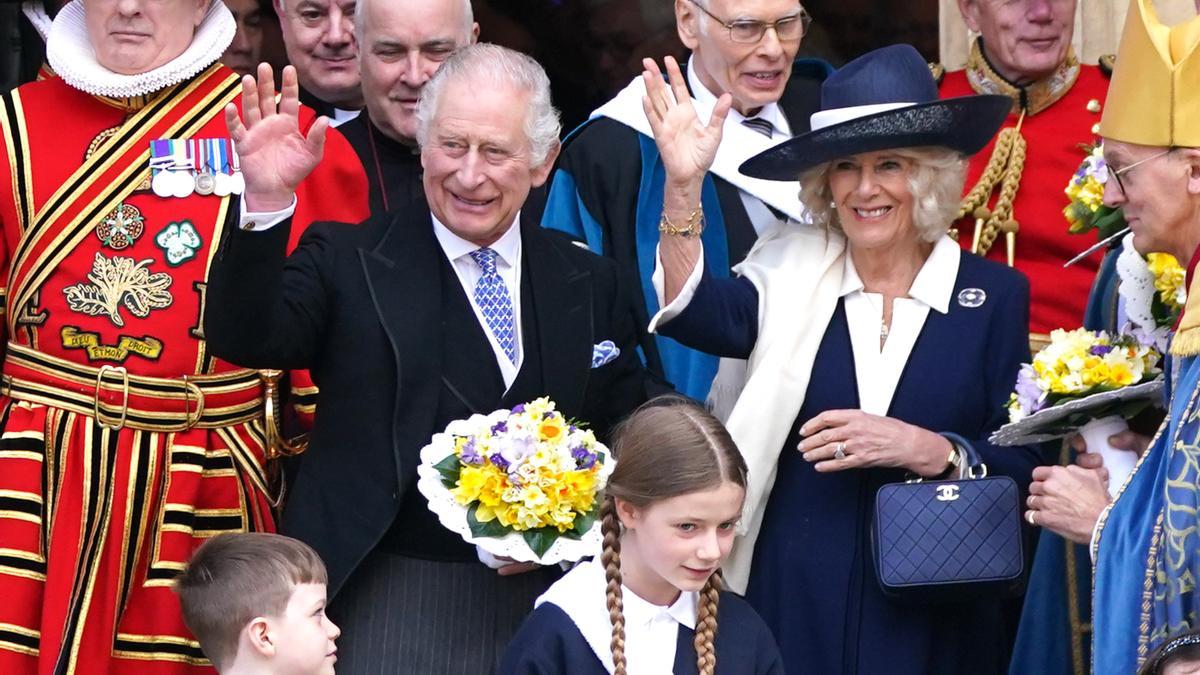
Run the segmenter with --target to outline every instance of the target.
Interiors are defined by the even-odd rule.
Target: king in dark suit
[[[360,225],[326,223],[311,227],[292,256],[285,257],[287,226],[232,233],[213,267],[206,327],[212,350],[235,362],[256,367],[308,367],[320,388],[317,423],[284,512],[282,531],[312,545],[328,564],[332,617],[344,625],[339,671],[357,672],[367,664],[394,664],[406,673],[489,673],[516,627],[552,578],[553,571],[500,562],[500,574],[480,563],[475,549],[441,526],[415,486],[420,449],[450,421],[549,395],[566,416],[587,421],[600,434],[647,398],[648,377],[637,355],[638,332],[630,297],[614,264],[577,246],[563,235],[519,224],[518,212],[530,189],[545,182],[557,151],[558,124],[542,69],[528,57],[491,45],[475,45],[451,57],[428,86],[419,112],[426,208],[375,217]]]

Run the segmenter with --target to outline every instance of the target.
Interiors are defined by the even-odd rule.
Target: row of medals
[[[231,174],[220,172],[158,169],[151,180],[151,189],[157,196],[165,198],[169,197],[184,198],[194,193],[202,195],[213,195],[224,197],[234,194],[242,194],[245,188],[245,183],[241,172],[236,170]]]

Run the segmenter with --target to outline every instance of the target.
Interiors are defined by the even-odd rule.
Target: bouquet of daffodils
[[[1037,353],[1032,363],[1023,365],[1008,404],[1010,422],[1017,422],[1044,409],[1104,392],[1109,392],[1155,379],[1161,372],[1159,365],[1161,354],[1155,347],[1141,343],[1132,335],[1111,336],[1103,331],[1090,331],[1082,328],[1071,331],[1059,329],[1052,332],[1050,344]],[[1085,423],[1094,417],[1104,415],[1101,411],[1091,409],[1081,413],[1084,417],[1063,420],[1068,425]],[[1119,410],[1114,409],[1107,414],[1118,414]],[[1126,415],[1136,414],[1135,409]]]
[[[599,495],[615,465],[606,447],[597,441],[592,432],[566,420],[547,397],[512,408],[452,422],[421,451],[418,487],[443,525],[494,555],[543,564],[579,559],[600,550]]]
[[[1064,210],[1064,214],[1069,224],[1069,233],[1079,234],[1097,230],[1101,240],[1125,228],[1126,224],[1121,211],[1107,206],[1102,203],[1104,189],[1108,178],[1107,166],[1103,157],[1103,149],[1101,143],[1087,149],[1086,157],[1069,182],[1065,191],[1071,202]]]

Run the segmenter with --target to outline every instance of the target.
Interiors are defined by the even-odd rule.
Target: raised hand
[[[656,62],[652,59],[643,59],[644,70],[642,76],[647,92],[643,99],[643,106],[651,127],[669,182],[678,185],[694,184],[700,181],[711,166],[722,137],[723,125],[732,103],[731,96],[727,93],[721,96],[707,122],[702,122],[698,117],[686,87],[684,77],[676,60],[669,55],[665,60],[669,86],[664,80]]]
[[[307,137],[301,133],[299,126],[299,90],[295,67],[288,65],[283,70],[280,102],[276,105],[273,72],[270,64],[263,63],[258,66],[257,79],[247,74],[242,81],[242,117],[238,115],[237,107],[231,103],[225,109],[227,128],[237,150],[246,187],[243,198],[246,210],[258,212],[282,210],[290,205],[298,184],[312,172],[322,158],[326,133],[329,123],[328,118],[320,117],[310,127]]]

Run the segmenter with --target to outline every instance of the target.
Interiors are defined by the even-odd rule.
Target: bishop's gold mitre
[[[1127,16],[1100,126],[1100,135],[1105,138],[1140,145],[1163,147],[1200,147],[1200,16],[1173,27],[1160,23],[1152,0],[1133,0]]]

